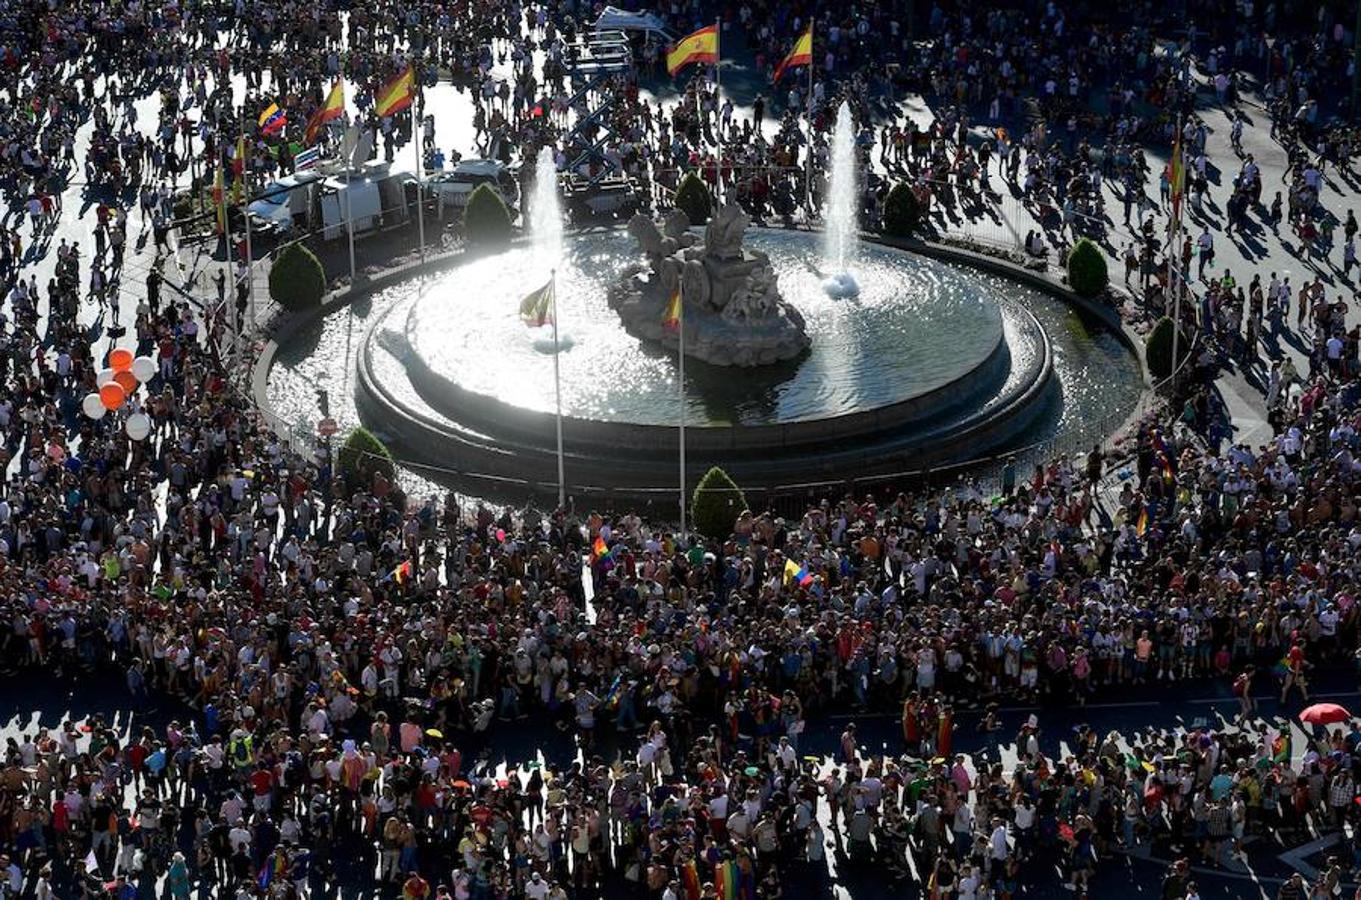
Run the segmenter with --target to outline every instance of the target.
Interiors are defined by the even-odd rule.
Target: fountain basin
[[[1036,418],[1052,413],[1060,400],[1049,337],[1030,311],[1001,297],[986,278],[964,269],[883,247],[867,246],[855,266],[867,282],[861,297],[849,302],[826,297],[813,261],[819,249],[807,234],[756,230],[751,240],[770,254],[788,291],[808,314],[813,347],[799,360],[740,372],[691,361],[686,367],[687,462],[698,471],[717,463],[748,485],[934,465],[1020,441]],[[390,304],[370,325],[357,360],[360,414],[410,458],[526,479],[552,472],[556,444],[551,342],[514,317],[525,260],[513,253],[468,264]],[[627,333],[604,305],[610,269],[632,264],[626,236],[614,233],[572,239],[558,272],[559,358],[563,381],[563,436],[572,480],[616,488],[664,485],[674,478],[680,409],[674,357]]]

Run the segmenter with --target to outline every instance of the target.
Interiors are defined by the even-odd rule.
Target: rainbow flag
[[[282,877],[286,870],[286,858],[282,852],[276,852],[269,857],[261,868],[257,878],[258,887],[262,892],[267,890],[276,877]]]
[[[414,69],[409,65],[404,71],[382,87],[375,95],[375,112],[380,118],[394,115],[409,108],[413,104],[415,93]]]
[[[674,77],[681,69],[693,64],[717,64],[719,60],[719,34],[717,25],[712,25],[701,29],[679,40],[667,53],[667,62],[668,74]]]
[[[679,329],[683,308],[679,284],[670,297],[662,322],[663,327],[669,329]]]
[[[702,891],[696,862],[692,859],[686,862],[681,868],[682,882],[686,900],[699,900]]]
[[[1148,507],[1144,506],[1141,511],[1136,524],[1136,533],[1141,537],[1145,535],[1149,524],[1149,518]]]
[[[597,536],[594,541],[592,547],[592,561],[594,562],[612,558],[612,550],[604,541],[601,537]]]
[[[1291,665],[1288,653],[1282,657],[1273,667],[1273,673],[1282,679],[1291,671]]]
[[[716,865],[715,870],[714,884],[719,900],[738,900],[739,874],[736,862],[731,859]]]
[[[343,80],[337,78],[325,102],[307,121],[304,140],[308,144],[314,143],[323,128],[327,123],[342,118],[344,114],[344,101]]]
[[[271,136],[281,131],[287,123],[286,113],[277,104],[272,102],[259,116],[258,125],[262,133],[267,136]]]
[[[788,69],[800,66],[810,66],[812,62],[812,52],[813,31],[811,23],[809,27],[798,39],[792,50],[776,68],[772,77],[772,82],[779,82],[784,72]]]
[[[813,575],[803,566],[796,563],[792,560],[787,559],[785,563],[784,572],[784,581],[786,584],[793,583],[801,587],[805,587],[813,581]]]

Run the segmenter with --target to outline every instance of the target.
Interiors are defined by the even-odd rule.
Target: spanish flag
[[[388,117],[407,109],[412,105],[415,94],[414,69],[409,65],[404,71],[385,85],[377,92],[375,100],[375,109],[378,117]]]
[[[662,321],[662,326],[667,329],[678,329],[680,325],[682,313],[682,305],[681,292],[678,285],[668,302],[667,308]]]
[[[412,577],[414,570],[412,562],[408,559],[399,564],[390,574],[390,578],[396,581],[399,585],[403,584]]]
[[[271,136],[281,131],[286,124],[287,120],[286,114],[276,103],[272,103],[259,115],[258,125],[262,133],[267,136]]]
[[[701,29],[681,39],[668,51],[667,58],[668,73],[674,77],[681,69],[693,64],[717,64],[719,60],[719,27],[715,24]]]
[[[223,177],[223,166],[219,165],[215,170],[212,197],[216,210],[216,229],[218,234],[224,234],[226,230],[226,218],[225,191]]]
[[[543,287],[532,292],[522,299],[520,306],[520,315],[525,324],[531,327],[538,327],[554,321],[555,311],[554,282],[551,278]]]
[[[336,79],[325,102],[307,121],[304,142],[309,145],[315,142],[322,129],[327,123],[342,118],[344,114],[344,102],[343,79]]]
[[[1174,144],[1173,152],[1169,165],[1169,178],[1173,220],[1179,218],[1180,207],[1184,193],[1185,177],[1185,169],[1180,130],[1178,131]]]
[[[800,66],[810,66],[812,62],[812,49],[813,33],[811,23],[809,28],[799,37],[792,50],[776,68],[772,78],[772,82],[779,82],[784,73],[788,69]]]

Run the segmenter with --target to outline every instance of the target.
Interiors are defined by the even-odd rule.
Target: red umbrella
[[[1317,725],[1326,725],[1350,720],[1352,716],[1345,708],[1337,704],[1329,703],[1320,703],[1309,706],[1300,713],[1299,718],[1302,722]]]

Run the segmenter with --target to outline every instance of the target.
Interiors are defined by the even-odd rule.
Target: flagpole
[[[685,374],[685,336],[683,282],[677,287],[679,300],[678,308],[679,352],[678,396],[679,402],[679,497],[680,535],[683,542],[686,534],[686,474],[685,431],[685,390],[684,386]]]
[[[1172,187],[1173,217],[1170,226],[1171,237],[1169,251],[1169,273],[1176,271],[1178,278],[1169,277],[1169,289],[1174,291],[1173,301],[1172,368],[1169,377],[1175,389],[1178,367],[1179,335],[1181,324],[1180,314],[1182,291],[1179,282],[1185,279],[1185,273],[1180,271],[1180,252],[1176,242],[1180,232],[1182,202],[1178,195],[1179,186],[1176,182],[1180,180],[1184,186],[1185,181],[1184,176],[1178,178],[1178,168],[1184,173],[1185,165],[1182,150],[1182,119],[1179,115],[1174,143],[1172,163],[1174,169],[1171,174],[1173,183]]]
[[[243,151],[241,180],[242,186],[242,205],[246,243],[247,283],[250,329],[252,335],[255,331],[256,319],[255,293],[254,289],[252,239],[249,215],[249,192],[247,159],[244,153],[245,145],[244,117],[245,111],[243,107],[242,115],[238,117],[239,129],[239,146]]]
[[[557,465],[558,483],[558,509],[565,509],[565,489],[564,458],[561,401],[559,328],[558,323],[558,309],[556,303],[556,270],[552,269],[550,275],[550,294],[552,306],[553,337],[554,347],[553,360],[555,385]]]
[[[716,183],[719,201],[721,205],[724,192],[723,187],[723,153],[722,120],[721,75],[721,19],[716,18],[715,25],[715,41],[716,57],[714,66],[715,74],[715,135],[717,139],[716,166]]]
[[[413,107],[412,113],[413,117],[413,144],[416,149],[416,169],[418,193],[417,205],[418,217],[419,247],[419,257],[421,262],[425,263],[425,241],[423,191],[423,154],[422,150],[423,136],[423,112],[424,106],[422,97],[420,105],[420,116]]]
[[[805,99],[805,114],[807,126],[807,143],[805,173],[805,184],[806,202],[811,220],[813,199],[812,188],[814,135],[813,134],[813,122],[811,114],[811,105],[814,88],[814,61],[812,53],[812,25],[810,21],[809,30],[810,40],[809,44],[808,83],[808,90]]]

